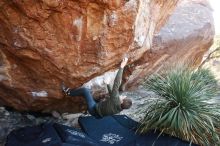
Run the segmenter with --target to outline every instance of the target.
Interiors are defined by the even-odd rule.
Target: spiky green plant
[[[143,84],[146,89],[152,91],[156,94],[158,98],[155,98],[153,102],[149,102],[145,111],[146,113],[143,119],[139,128],[139,132],[144,133],[149,130],[154,129],[176,136],[185,140],[208,146],[213,145],[220,145],[219,140],[220,133],[215,129],[219,128],[220,108],[219,103],[213,102],[212,98],[216,96],[218,93],[217,81],[215,79],[208,69],[191,70],[186,66],[177,66],[176,68],[172,68],[165,72],[152,75],[147,81]]]

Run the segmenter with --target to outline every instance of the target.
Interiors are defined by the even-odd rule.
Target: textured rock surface
[[[178,0],[169,1],[157,0],[55,0],[28,0],[24,1],[18,0],[0,0],[0,102],[20,110],[42,110],[47,111],[53,109],[78,111],[85,108],[82,98],[64,98],[60,90],[60,84],[62,80],[68,85],[74,88],[79,86],[93,78],[117,67],[122,58],[125,54],[129,55],[131,63],[139,59],[148,48],[149,50],[152,40],[153,34],[160,29],[176,6]]]
[[[174,63],[186,61],[192,61],[194,65],[198,65],[202,60],[204,53],[209,49],[212,44],[214,36],[214,26],[213,21],[212,10],[207,0],[181,0],[178,5],[166,24],[159,32],[155,34],[152,45],[151,49],[147,51],[143,57],[134,63],[133,62],[133,67],[130,68],[130,74],[128,73],[129,78],[127,84],[127,88],[132,88],[143,80],[143,76],[144,77],[166,66],[165,64],[169,64]]]

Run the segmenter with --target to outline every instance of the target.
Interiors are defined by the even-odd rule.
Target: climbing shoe
[[[66,95],[68,95],[70,90],[70,88],[66,87],[63,81],[61,85],[62,92]]]

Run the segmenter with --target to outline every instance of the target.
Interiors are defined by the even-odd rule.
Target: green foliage
[[[144,87],[148,90],[153,91],[157,96],[154,100],[148,103],[144,113],[146,113],[144,118],[141,122],[141,124],[138,130],[139,132],[144,133],[152,129],[160,130],[162,132],[168,133],[183,139],[203,145],[220,145],[219,140],[220,132],[215,129],[219,129],[220,104],[213,102],[213,98],[218,94],[217,82],[212,74],[206,69],[192,70],[185,66],[178,66],[174,68],[162,73],[153,75],[144,83]]]

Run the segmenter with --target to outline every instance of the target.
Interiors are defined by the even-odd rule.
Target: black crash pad
[[[110,116],[99,119],[91,116],[85,117],[79,117],[79,123],[82,130],[75,128],[59,124],[47,123],[41,125],[29,127],[25,127],[20,129],[14,130],[8,135],[7,139],[6,146],[111,146],[153,146],[186,146],[190,145],[190,143],[168,135],[164,134],[159,136],[159,132],[151,131],[143,135],[139,135],[136,131],[139,123],[124,115],[113,115],[115,116]],[[193,144],[192,144],[192,146],[197,146]]]
[[[159,146],[188,146],[191,144],[190,143],[163,133],[161,136],[159,132],[150,131],[147,133],[143,135],[139,135],[136,131],[137,127],[138,127],[139,123],[133,120],[127,116],[125,115],[113,115],[115,116],[111,116],[105,117],[101,119],[97,119],[91,116],[89,117],[80,117],[79,119],[79,123],[85,133],[93,139],[97,141],[101,145],[106,145],[135,146],[152,146],[150,145]],[[118,141],[117,136],[123,138],[119,140]],[[193,144],[192,144],[192,146],[197,146]]]
[[[96,118],[92,116],[87,116],[89,117],[80,117],[79,119],[79,123],[81,127],[86,134],[93,139],[102,146],[110,146],[108,145],[120,146],[127,145],[127,146],[133,142],[134,142],[137,137],[137,135],[131,130],[125,127],[118,123],[119,122],[112,117],[113,116],[108,116],[100,119],[96,119]]]
[[[59,124],[56,124],[55,122],[54,126],[57,132],[61,139],[64,144],[62,144],[67,146],[71,144],[73,145],[82,146],[80,145],[85,146],[98,146],[98,144],[93,140],[89,137],[83,132],[79,129],[68,126],[63,125]]]
[[[52,124],[41,124],[43,125],[33,126],[29,126],[12,131],[7,137],[6,146],[61,146],[62,144],[62,142],[59,136],[55,130]]]

